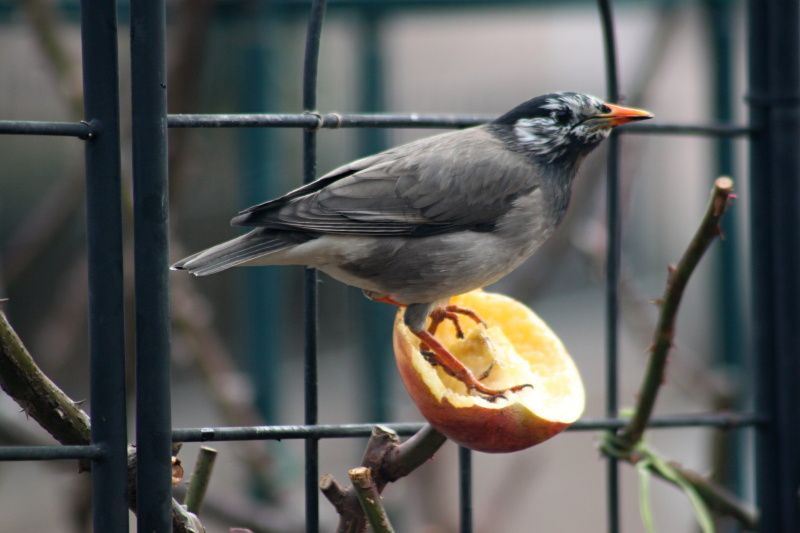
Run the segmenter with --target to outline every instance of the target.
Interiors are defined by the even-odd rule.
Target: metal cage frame
[[[800,394],[795,382],[800,373],[797,347],[800,343],[800,256],[800,196],[800,42],[797,37],[800,6],[797,0],[747,1],[749,122],[745,124],[650,124],[624,128],[610,138],[607,178],[609,239],[606,288],[606,419],[578,421],[570,430],[618,429],[617,374],[620,250],[618,134],[695,135],[749,140],[749,155],[753,303],[750,316],[754,330],[753,354],[755,399],[753,412],[657,417],[650,427],[704,427],[749,428],[755,431],[756,496],[763,532],[800,532],[800,506],[796,497],[800,481]],[[304,439],[305,447],[306,528],[318,531],[318,440],[368,436],[371,424],[319,425],[317,418],[317,314],[316,271],[305,271],[305,425],[172,429],[170,411],[170,327],[168,305],[167,128],[206,127],[278,127],[303,129],[303,182],[316,177],[316,133],[321,128],[454,128],[480,124],[486,117],[401,114],[323,114],[316,111],[317,66],[326,0],[310,1],[303,75],[303,114],[167,115],[165,66],[166,0],[134,1],[130,4],[136,302],[136,337],[138,488],[138,531],[166,532],[171,530],[171,446],[173,442],[237,440]],[[126,407],[123,338],[122,235],[117,30],[117,6],[114,0],[81,0],[81,23],[85,121],[77,122],[0,121],[0,134],[51,135],[81,138],[85,145],[90,310],[91,396],[92,443],[82,446],[0,447],[0,460],[89,459],[91,463],[94,532],[128,532]],[[606,58],[607,96],[613,102],[620,96],[612,1],[598,0]],[[471,532],[471,453],[459,450],[461,531]],[[608,458],[607,531],[620,531],[617,461]],[[417,431],[421,424],[389,424],[403,436]],[[374,3],[367,0],[342,0],[362,8]],[[472,2],[437,0],[445,6]],[[411,0],[380,3],[420,4]]]

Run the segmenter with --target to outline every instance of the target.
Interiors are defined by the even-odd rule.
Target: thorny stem
[[[633,417],[619,435],[619,439],[631,446],[639,442],[651,417],[659,390],[664,380],[667,358],[673,344],[676,318],[681,300],[689,279],[705,252],[716,237],[720,235],[720,221],[729,203],[733,190],[733,181],[727,177],[720,177],[715,181],[710,200],[704,217],[691,242],[677,265],[670,268],[667,283],[661,301],[661,309],[652,343],[651,352],[642,387],[637,402]]]
[[[602,452],[634,464],[641,458],[637,450],[652,414],[659,391],[664,379],[668,355],[672,348],[677,314],[682,297],[691,275],[709,246],[721,233],[719,223],[733,197],[733,181],[727,177],[720,177],[715,181],[708,207],[702,221],[688,247],[676,267],[670,267],[667,284],[660,302],[661,310],[652,341],[651,353],[642,386],[632,418],[618,435],[608,433],[601,446]],[[671,463],[675,471],[694,488],[707,505],[718,513],[732,516],[748,529],[756,529],[757,517],[731,494],[702,476],[692,471]],[[656,469],[650,468],[651,472],[668,481],[675,482],[666,478]]]
[[[388,516],[382,503],[382,499],[372,478],[371,468],[361,466],[351,469],[348,473],[354,490],[369,523],[374,533],[395,533],[391,524]]]
[[[0,311],[0,386],[20,405],[27,415],[34,419],[56,439],[63,444],[87,444],[90,440],[89,416],[40,370],[8,321],[4,312]]]
[[[32,418],[62,444],[90,444],[90,417],[53,382],[42,372],[8,321],[4,312],[0,311],[0,386]],[[171,503],[173,522],[173,531],[177,533],[203,533],[205,530],[195,515],[186,511],[174,498]],[[135,484],[136,456],[135,447],[129,446],[128,453],[129,506],[135,511]],[[89,468],[87,463],[81,467]]]

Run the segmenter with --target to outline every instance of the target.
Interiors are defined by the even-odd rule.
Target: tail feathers
[[[174,270],[185,270],[196,276],[203,276],[213,274],[241,264],[259,257],[288,248],[309,240],[310,236],[289,232],[279,232],[257,229],[246,234],[189,256],[177,262],[170,267]]]

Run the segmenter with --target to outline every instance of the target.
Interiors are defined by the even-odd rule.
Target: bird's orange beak
[[[620,106],[618,105],[607,103],[606,105],[611,111],[608,113],[598,115],[595,117],[605,120],[611,126],[615,127],[629,122],[649,119],[653,118],[653,114],[647,111],[640,109]]]

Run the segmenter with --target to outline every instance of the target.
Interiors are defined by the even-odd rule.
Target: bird
[[[452,296],[490,285],[515,269],[552,235],[567,211],[574,179],[582,161],[617,126],[654,117],[649,111],[608,103],[591,95],[574,92],[556,92],[533,97],[491,121],[478,126],[427,137],[350,162],[282,196],[244,209],[231,220],[231,225],[252,228],[247,233],[184,258],[170,267],[202,277],[237,266],[300,265],[316,268],[342,282],[361,289],[369,299],[405,307],[404,323],[419,339],[426,358],[463,382],[470,392],[493,400],[531,385],[522,384],[504,389],[492,389],[481,382],[487,373],[477,377],[435,338],[436,327],[445,319],[458,324],[459,314],[483,323],[473,311],[448,304]]]

